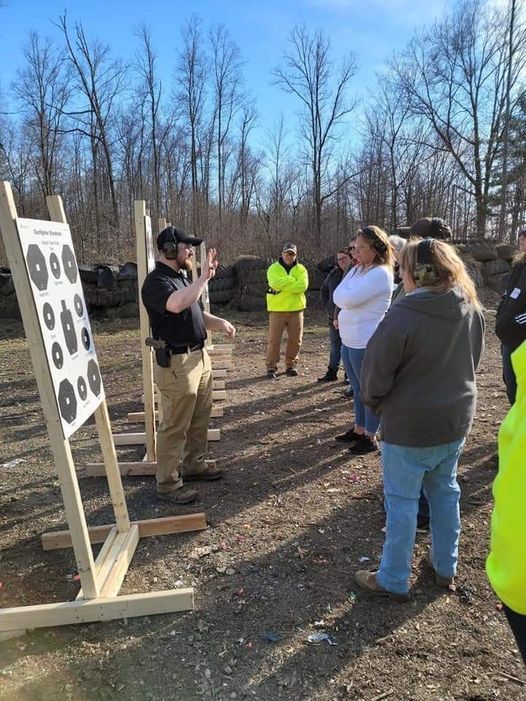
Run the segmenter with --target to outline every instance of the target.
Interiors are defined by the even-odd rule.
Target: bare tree
[[[225,26],[217,25],[210,31],[210,39],[212,50],[212,66],[214,102],[213,119],[214,126],[217,172],[217,198],[219,225],[221,225],[222,212],[225,198],[225,174],[227,165],[229,145],[228,141],[234,118],[242,106],[244,96],[242,90],[242,63],[239,48],[231,38]]]
[[[392,66],[398,77],[398,85],[404,92],[413,113],[422,116],[429,124],[438,138],[440,146],[448,151],[468,184],[476,205],[476,231],[479,236],[485,236],[491,179],[506,103],[507,79],[507,32],[502,13],[488,10],[477,0],[464,0],[457,7],[453,15],[436,24],[432,29],[416,35],[406,51],[392,61]],[[523,64],[523,59],[517,59],[510,83],[512,89]]]
[[[318,31],[310,37],[304,25],[293,29],[289,39],[291,49],[284,57],[285,66],[276,68],[273,73],[277,84],[286,92],[293,94],[301,101],[303,108],[303,120],[299,131],[306,145],[307,157],[311,172],[316,237],[321,237],[323,203],[327,196],[326,186],[328,181],[332,141],[337,137],[337,129],[353,108],[347,97],[349,83],[356,70],[354,58],[350,57],[343,62],[333,83],[333,67],[330,57],[330,43],[323,33]]]
[[[140,46],[136,54],[135,69],[139,76],[140,81],[137,91],[139,99],[144,105],[145,126],[148,130],[148,139],[151,156],[151,162],[153,221],[157,220],[161,212],[161,179],[160,146],[159,142],[160,138],[160,113],[162,90],[162,84],[156,73],[156,56],[153,50],[150,32],[143,24],[137,31],[137,35],[140,41]]]
[[[101,225],[99,210],[99,194],[104,191],[104,187],[100,188],[98,167],[100,147],[106,177],[102,181],[102,185],[107,185],[110,195],[113,228],[119,233],[120,222],[113,163],[110,132],[117,105],[117,99],[124,88],[126,70],[122,62],[110,60],[110,48],[96,41],[89,43],[81,23],[75,23],[74,39],[70,34],[66,14],[60,17],[58,25],[65,38],[67,55],[74,69],[77,85],[87,104],[75,111],[67,113],[75,120],[74,129],[90,139],[93,167],[94,206],[96,213],[97,236],[100,237]]]
[[[36,153],[35,164],[35,171],[44,197],[56,192],[57,174],[57,160],[65,111],[71,95],[71,73],[67,68],[64,52],[55,50],[49,40],[41,41],[37,33],[31,32],[24,50],[25,67],[17,71],[17,78],[14,84],[14,92],[18,99],[28,128],[33,133]]]
[[[201,20],[194,14],[181,31],[184,46],[179,55],[177,74],[179,86],[177,93],[177,102],[183,119],[188,124],[190,144],[190,156],[192,199],[192,227],[198,233],[202,231],[200,216],[201,203],[208,198],[202,196],[205,184],[200,176],[199,162],[205,155],[202,149],[200,136],[204,126],[204,113],[206,97],[206,85],[208,64],[203,45],[201,26]]]

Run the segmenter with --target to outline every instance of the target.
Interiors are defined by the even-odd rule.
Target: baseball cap
[[[291,243],[285,243],[282,249],[282,253],[289,251],[294,252],[292,253],[297,254],[297,247],[295,244]]]
[[[169,226],[160,233],[157,238],[157,246],[158,250],[162,251],[167,243],[177,244],[178,243],[187,243],[196,246],[201,244],[202,240],[191,236],[181,229],[171,226]]]

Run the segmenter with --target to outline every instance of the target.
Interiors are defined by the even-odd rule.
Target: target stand
[[[11,269],[61,489],[69,531],[42,535],[43,549],[73,547],[81,588],[74,601],[0,609],[0,638],[23,633],[26,629],[107,620],[187,610],[193,609],[193,590],[189,588],[117,596],[141,537],[206,529],[206,521],[203,513],[144,521],[130,522],[113,441],[103,386],[70,232],[59,196],[47,197],[52,222],[18,218],[10,184],[0,181],[0,227]],[[70,436],[94,414],[116,523],[88,529],[70,445]],[[95,559],[91,543],[102,543],[102,548]]]

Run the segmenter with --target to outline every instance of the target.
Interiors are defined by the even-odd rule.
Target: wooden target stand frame
[[[141,351],[142,355],[143,394],[144,412],[130,412],[127,417],[129,422],[144,422],[145,428],[144,432],[113,434],[113,441],[116,446],[146,445],[146,452],[143,460],[136,462],[118,462],[121,476],[144,476],[155,475],[157,467],[156,456],[156,422],[160,417],[159,398],[153,379],[153,350],[144,344],[144,339],[151,335],[148,315],[140,299],[140,290],[147,275],[154,267],[155,259],[151,222],[144,199],[134,202],[134,212],[137,248],[137,264],[139,300]],[[227,368],[231,367],[231,358],[232,346],[224,344],[213,365],[213,402],[226,399],[225,383],[217,378],[226,376]],[[86,467],[88,476],[104,476],[105,468],[103,463],[88,463]],[[208,429],[208,441],[220,441],[220,429]],[[215,404],[212,408],[212,417],[219,417],[223,415],[223,409]],[[207,285],[204,296],[205,310],[210,310]],[[159,219],[159,232],[168,226],[166,219]],[[200,247],[201,261],[206,255],[206,249],[203,242]],[[197,269],[194,257],[193,264],[193,273],[197,275]],[[206,464],[213,465],[216,461],[208,460]],[[226,366],[218,369],[217,364]]]
[[[23,634],[26,629],[108,620],[189,610],[193,609],[193,588],[184,588],[139,594],[117,595],[141,537],[207,529],[204,513],[134,522],[130,521],[113,441],[106,402],[102,401],[93,413],[104,459],[105,471],[116,523],[88,528],[69,440],[64,435],[35,305],[17,227],[17,212],[10,184],[0,181],[0,225],[12,273],[48,431],[54,460],[60,483],[69,531],[42,534],[43,549],[73,547],[81,586],[76,600],[0,609],[0,639]],[[60,196],[49,196],[47,200],[51,221],[67,223]],[[91,543],[102,543],[102,548],[95,559]]]

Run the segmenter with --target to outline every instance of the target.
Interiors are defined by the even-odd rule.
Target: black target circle
[[[59,343],[54,342],[52,346],[51,352],[54,365],[57,369],[61,369],[64,361],[64,357],[62,349]]]
[[[89,350],[91,343],[91,341],[89,333],[86,327],[83,327],[81,332],[81,336],[82,342],[86,350]]]
[[[82,317],[84,309],[82,300],[79,294],[77,292],[74,296],[74,307],[76,312],[79,317]]]
[[[53,275],[56,279],[60,278],[61,272],[59,260],[56,254],[52,252],[49,259],[50,267]]]
[[[81,376],[79,376],[77,383],[78,394],[83,401],[86,400],[87,396],[87,385],[85,379]]]
[[[43,307],[43,318],[45,324],[49,330],[53,330],[55,326],[55,315],[52,307],[47,301]]]

